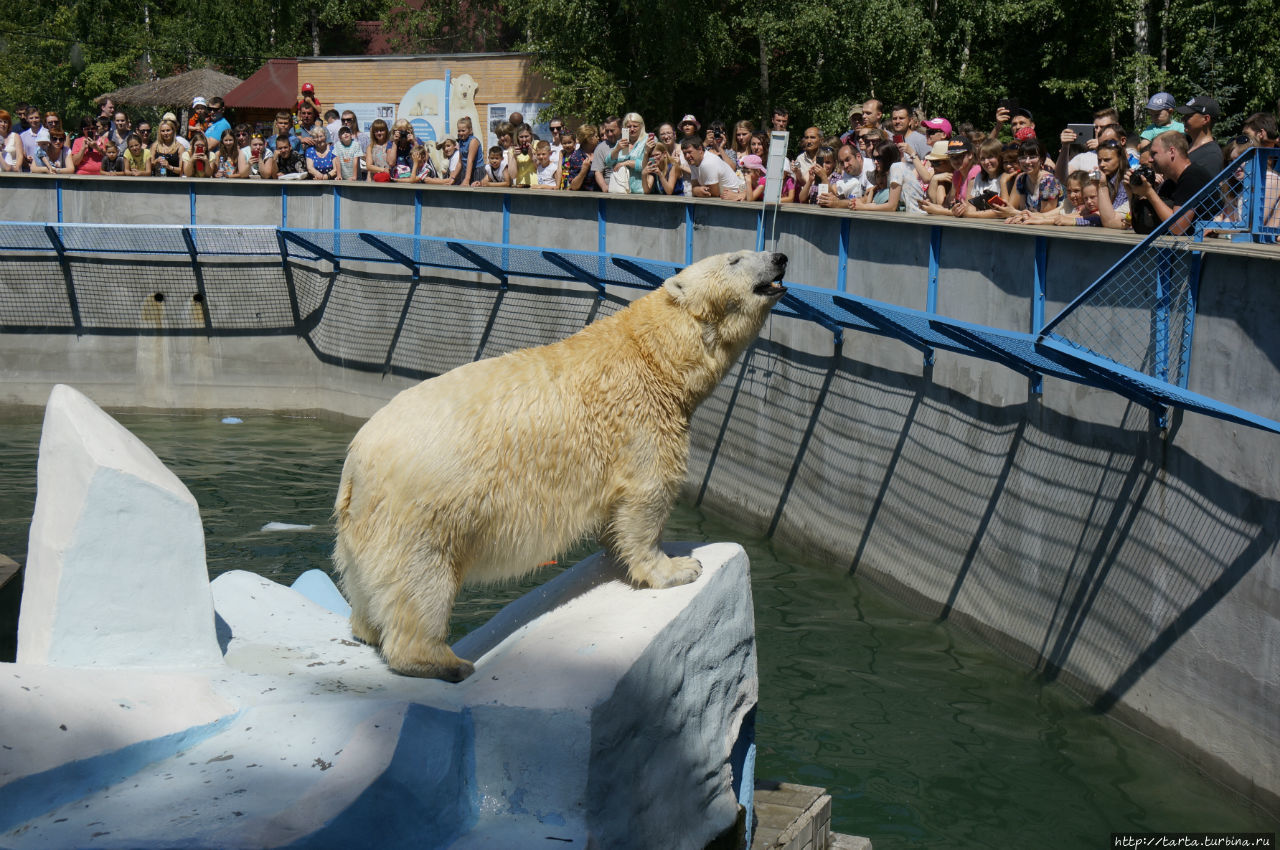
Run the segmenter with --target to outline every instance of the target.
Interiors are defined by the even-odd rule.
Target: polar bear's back
[[[597,526],[607,500],[605,444],[597,424],[587,415],[572,377],[557,373],[555,353],[543,347],[467,364],[401,392],[362,427],[350,445],[337,507],[339,527],[358,535],[361,529],[397,528],[407,538],[420,537],[451,548],[451,556],[474,567],[471,580],[522,574],[575,542],[584,527]]]

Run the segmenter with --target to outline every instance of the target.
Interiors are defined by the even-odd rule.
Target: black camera
[[[1153,170],[1150,166],[1140,166],[1132,171],[1129,178],[1129,181],[1132,185],[1139,186],[1145,183],[1155,184],[1155,174]]]

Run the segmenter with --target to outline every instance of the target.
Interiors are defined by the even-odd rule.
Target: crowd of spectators
[[[186,122],[167,112],[156,124],[132,119],[108,100],[97,117],[82,119],[73,136],[56,113],[25,105],[12,114],[0,109],[1,170],[33,173],[231,179],[333,180],[527,188],[537,190],[676,195],[732,201],[759,201],[765,196],[769,134],[749,120],[700,122],[692,113],[650,132],[643,117],[634,112],[571,128],[558,118],[549,123],[549,138],[541,140],[518,112],[493,129],[498,143],[486,150],[467,117],[457,120],[455,136],[438,142],[419,140],[408,120],[376,120],[363,132],[353,111],[323,110],[308,83],[293,111],[279,111],[269,129],[230,123],[222,98],[195,97]],[[849,112],[848,126],[835,134],[813,126],[802,131],[794,157],[787,157],[780,177],[779,201],[838,209],[1002,220],[1011,224],[1102,227],[1147,232],[1170,217],[1246,148],[1280,145],[1276,116],[1259,112],[1245,119],[1241,134],[1223,141],[1214,131],[1222,110],[1213,98],[1197,95],[1180,106],[1170,94],[1160,91],[1146,102],[1147,126],[1128,130],[1112,107],[1094,111],[1091,124],[1070,125],[1057,135],[1057,155],[1050,155],[1029,109],[1010,99],[999,103],[988,127],[925,116],[915,109],[869,99]],[[1280,194],[1267,181],[1267,225],[1280,226]],[[778,107],[770,117],[770,131],[790,131],[788,110]],[[1171,228],[1176,232],[1190,225],[1189,210]],[[1231,177],[1222,192],[1229,201]]]

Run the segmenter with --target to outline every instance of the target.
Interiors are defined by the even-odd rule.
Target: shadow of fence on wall
[[[935,383],[926,375],[897,372],[850,359],[837,347],[830,357],[802,352],[762,339],[696,415],[689,491],[710,509],[756,519],[756,528],[786,544],[849,562],[850,569],[892,586],[930,615],[971,625],[1050,680],[1066,674],[1100,712],[1108,710],[1276,546],[1280,532],[1280,504],[1233,482],[1149,427],[1147,410],[1131,402],[1119,424],[1081,424],[1032,400],[1010,405],[991,405]]]

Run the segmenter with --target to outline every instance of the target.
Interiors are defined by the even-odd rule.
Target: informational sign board
[[[766,167],[766,181],[763,201],[765,205],[779,203],[784,176],[788,148],[789,132],[785,131],[771,131]]]
[[[359,131],[363,133],[368,133],[374,120],[381,118],[390,128],[394,122],[396,115],[396,103],[338,103],[333,106],[340,114],[349,110],[355,114]]]
[[[490,103],[487,107],[488,112],[486,134],[487,146],[492,147],[498,144],[496,130],[499,123],[507,120],[511,113],[520,112],[525,124],[529,124],[538,138],[550,141],[549,118],[541,114],[550,107],[550,103]]]

